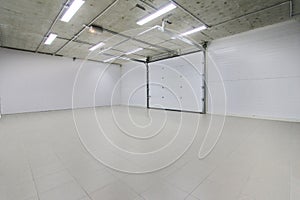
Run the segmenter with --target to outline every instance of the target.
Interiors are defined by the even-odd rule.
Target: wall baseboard
[[[111,107],[111,105],[102,105],[100,106],[87,106],[72,108],[71,107],[69,108],[55,109],[51,110],[47,110],[31,111],[27,111],[15,113],[6,113],[4,114],[2,113],[3,116],[7,115],[22,114],[30,114],[35,113],[52,112],[66,111],[70,110],[68,111],[74,110],[87,109],[91,108],[106,107]],[[123,106],[120,104],[114,104],[116,105],[112,105],[115,106]],[[0,114],[0,119],[1,117],[1,112]]]
[[[270,120],[275,121],[292,122],[300,122],[300,119],[294,118],[283,118],[267,116],[255,115],[241,115],[237,114],[227,113],[225,116],[232,117],[250,118],[253,119]],[[218,114],[207,112],[207,114],[216,115],[222,115],[224,116],[223,114]]]

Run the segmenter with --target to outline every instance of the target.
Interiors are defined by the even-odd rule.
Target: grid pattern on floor
[[[206,124],[210,121],[211,115],[204,115],[200,118],[202,125],[192,146],[179,160],[167,168],[151,173],[137,175],[118,172],[107,167],[95,160],[86,150],[79,139],[74,126],[72,111],[62,111],[7,115],[1,117],[0,124],[0,200],[128,200],[222,200],[300,200],[300,124],[296,123],[231,117],[226,117],[225,125],[219,141],[207,158],[199,160],[197,156],[203,136],[203,130],[207,128]],[[130,108],[130,115],[138,118],[148,113],[147,109]],[[153,111],[158,116],[164,117],[166,112],[172,119],[173,111]],[[93,109],[81,109],[76,112],[87,118],[86,113]],[[100,113],[110,112],[110,108],[95,108]],[[116,112],[123,113],[126,107],[115,107]],[[188,118],[198,114],[188,114],[183,116]],[[190,126],[186,122],[183,126]]]

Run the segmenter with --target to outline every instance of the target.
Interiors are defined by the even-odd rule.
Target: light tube
[[[190,35],[197,32],[207,29],[208,28],[204,25],[202,26],[201,26],[197,28],[191,30],[184,33],[180,34],[180,36],[185,36]]]
[[[120,57],[114,57],[110,58],[109,59],[102,61],[106,63],[114,60]]]
[[[138,25],[143,25],[162,15],[176,8],[176,6],[172,3],[170,3],[152,14],[151,14],[148,16],[142,19],[137,22]]]
[[[89,47],[89,51],[93,51],[105,45],[105,43],[101,42],[95,45],[90,48]]]
[[[86,1],[80,0],[74,0],[70,7],[68,9],[64,14],[61,19],[61,21],[68,22],[70,21],[73,16],[79,9],[84,3]]]
[[[58,35],[53,33],[50,33],[50,34],[47,38],[44,44],[48,45],[52,45],[51,44],[55,39]]]
[[[119,57],[119,59],[128,60],[130,60],[130,58],[126,57]]]
[[[142,50],[144,49],[142,48],[137,48],[137,49],[130,51],[124,54],[127,55],[133,54]]]

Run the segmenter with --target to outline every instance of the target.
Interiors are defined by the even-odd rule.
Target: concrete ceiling
[[[0,46],[42,53],[61,55],[69,57],[86,58],[99,61],[105,60],[113,56],[118,56],[142,46],[143,50],[129,56],[134,59],[143,60],[147,57],[153,58],[163,55],[170,56],[177,53],[184,53],[197,50],[197,48],[179,40],[172,40],[170,36],[157,30],[153,30],[143,35],[136,37],[137,34],[155,25],[161,25],[162,17],[156,19],[141,27],[135,22],[168,3],[168,0],[118,0],[87,0],[68,24],[59,20],[53,23],[63,9],[66,2],[65,0],[0,0]],[[294,16],[299,19],[300,9],[300,0],[289,1],[285,0],[177,0],[175,1],[184,8],[178,8],[167,14],[167,20],[172,23],[167,25],[168,29],[178,33],[184,32],[205,23],[211,28],[191,35],[192,40],[200,44],[253,29],[289,20]],[[106,42],[104,48],[113,47],[102,54],[94,53],[90,54],[88,48],[102,41]],[[102,33],[93,34],[83,27],[93,21],[93,25],[105,28]],[[42,44],[49,30],[54,33],[58,34],[58,38],[50,45]],[[126,60],[116,60],[120,64]],[[92,21],[97,15],[97,19]],[[78,37],[73,37],[79,33]]]

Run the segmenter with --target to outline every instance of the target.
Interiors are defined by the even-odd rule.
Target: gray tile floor
[[[224,125],[222,116],[202,115],[135,108],[117,107],[102,107],[94,109],[84,109],[34,113],[9,115],[4,115],[0,120],[0,200],[141,200],[271,200],[300,200],[300,123],[261,120],[233,117],[226,117]],[[143,172],[165,167],[160,170],[149,173],[133,174],[117,171],[107,166],[121,170],[133,172]],[[202,145],[204,154],[210,152],[206,157],[199,159],[199,150]],[[185,153],[173,164],[167,165],[181,154]],[[107,143],[108,137],[119,149]],[[126,149],[127,153],[119,150]],[[190,148],[186,149],[192,141]],[[102,133],[106,133],[106,139]]]

